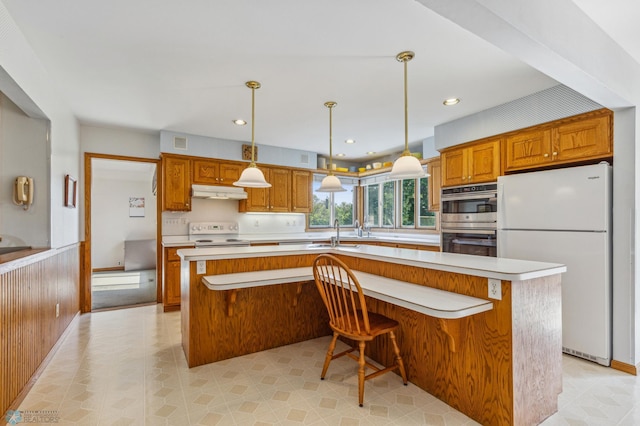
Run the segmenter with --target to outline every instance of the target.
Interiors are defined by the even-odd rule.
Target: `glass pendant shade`
[[[342,187],[340,180],[336,176],[332,175],[328,175],[322,180],[320,188],[317,189],[317,192],[343,192],[347,190]]]
[[[429,176],[425,172],[419,160],[415,157],[411,155],[401,155],[394,163],[389,176],[393,179],[409,179]]]
[[[244,169],[238,181],[234,182],[233,185],[242,187],[259,188],[265,188],[273,186],[267,182],[261,170],[253,164]]]
[[[233,183],[234,186],[254,188],[267,188],[273,186],[267,182],[262,171],[258,169],[255,163],[255,129],[254,125],[255,121],[255,90],[261,87],[260,83],[256,81],[249,81],[245,83],[252,91],[252,100],[251,139],[251,163],[241,174],[239,180]]]

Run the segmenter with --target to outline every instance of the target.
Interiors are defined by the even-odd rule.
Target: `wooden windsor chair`
[[[328,311],[333,337],[329,346],[320,379],[324,380],[331,360],[347,355],[359,363],[358,378],[359,406],[363,407],[364,382],[385,373],[398,369],[404,384],[407,385],[407,377],[394,332],[399,326],[398,322],[390,318],[376,313],[368,312],[364,295],[361,287],[356,277],[346,264],[336,257],[328,254],[322,254],[315,259],[313,265],[314,279],[322,299]],[[389,334],[395,356],[395,365],[384,368],[379,368],[365,360],[365,351],[366,343],[383,334]],[[333,354],[339,335],[358,343],[358,348],[354,346],[347,350],[338,354]],[[366,367],[373,369],[372,373],[366,375]],[[358,357],[351,353],[357,349],[359,353]]]

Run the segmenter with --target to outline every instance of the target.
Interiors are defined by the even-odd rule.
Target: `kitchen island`
[[[305,270],[319,253],[333,253],[355,270],[397,283],[397,298],[401,299],[406,286],[424,286],[457,296],[484,301],[484,309],[466,315],[443,318],[438,314],[427,315],[406,304],[394,303],[394,298],[366,297],[369,309],[395,319],[400,323],[398,339],[410,381],[482,424],[538,424],[557,410],[557,398],[562,389],[561,375],[561,303],[560,276],[567,269],[562,265],[363,245],[332,248],[322,244],[178,250],[181,262],[182,345],[190,367],[330,334],[327,316],[314,284],[308,276],[293,274],[287,279],[258,283],[262,270],[266,281],[278,270]],[[370,345],[367,356],[383,364],[392,363],[392,354],[386,339]],[[228,287],[217,290],[202,282],[205,277],[215,285],[217,275],[225,275],[226,286],[243,273],[252,275],[253,284],[245,282],[236,288]]]

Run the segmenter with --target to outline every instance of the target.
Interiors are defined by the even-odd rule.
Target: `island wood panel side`
[[[370,310],[396,319],[401,325],[397,335],[409,380],[413,383],[484,425],[497,425],[514,424],[514,389],[512,376],[511,297],[511,282],[502,281],[502,300],[493,300],[495,306],[492,310],[461,319],[445,321],[458,323],[462,332],[455,353],[451,350],[449,340],[438,319],[372,298],[366,298]],[[408,282],[486,299],[487,282],[485,278],[339,255],[351,268]],[[369,345],[367,355],[385,365],[393,364],[393,356],[387,339],[378,339]]]
[[[519,307],[513,310],[513,359],[514,381],[513,385],[516,390],[514,397],[515,424],[522,425],[538,424],[557,411],[558,396],[562,390],[562,326],[561,303],[561,275],[556,275],[532,280],[512,282],[512,305]]]
[[[243,355],[331,334],[327,313],[313,282],[305,282],[298,296],[296,283],[291,283],[241,289],[237,292],[232,316],[227,316],[227,301],[231,291],[216,291],[208,289],[201,281],[202,275],[196,274],[196,262],[189,262],[189,289],[183,289],[182,303],[188,303],[187,309],[182,308],[183,329],[183,344],[188,363],[190,367]],[[300,267],[311,265],[316,255],[265,257],[207,261],[207,275]]]

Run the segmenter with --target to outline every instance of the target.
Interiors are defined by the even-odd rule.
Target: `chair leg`
[[[395,335],[393,331],[389,333],[392,344],[395,355],[396,365],[398,366],[404,385],[407,385],[407,378],[405,369],[403,361],[401,357],[399,349],[397,344]]]
[[[364,341],[359,341],[359,352],[360,352],[358,361],[359,365],[358,374],[358,382],[359,402],[359,406],[363,407],[364,386],[365,378],[365,370],[366,366],[365,359],[365,345],[366,345]]]
[[[330,363],[332,359],[334,350],[335,349],[338,336],[338,333],[334,332],[333,337],[331,341],[328,349],[327,352],[321,375],[321,380],[324,380],[327,371]]]

